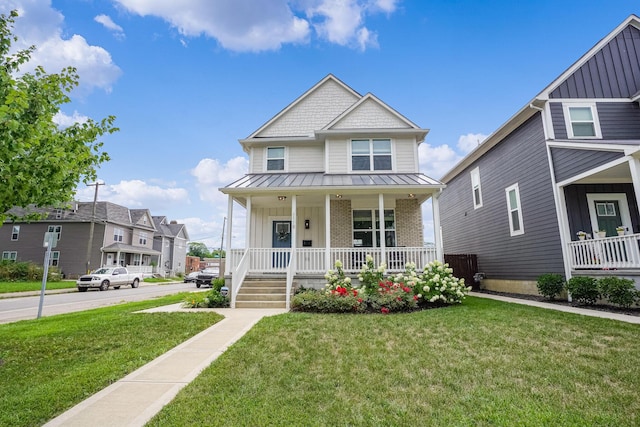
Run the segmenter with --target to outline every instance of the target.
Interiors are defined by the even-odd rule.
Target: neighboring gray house
[[[153,239],[153,248],[160,253],[151,260],[157,267],[157,273],[166,276],[174,276],[185,273],[185,268],[187,249],[187,244],[189,237],[185,224],[179,224],[175,221],[168,221],[165,216],[153,216],[153,220],[156,230]]]
[[[640,207],[640,106],[640,19],[633,14],[590,50],[520,110],[441,179],[447,186],[440,197],[442,232],[445,253],[477,253],[479,271],[487,276],[481,283],[488,289],[536,294],[536,278],[543,273],[559,273],[565,276],[606,274],[633,276],[640,272]],[[582,241],[577,234],[582,231],[590,235]]]
[[[428,133],[371,94],[361,95],[332,75],[328,75],[240,143],[249,157],[249,174],[219,190],[228,195],[228,225],[226,243],[230,245],[235,202],[245,210],[246,243],[243,249],[233,249],[227,245],[226,276],[231,283],[233,307],[238,296],[243,297],[242,306],[247,307],[247,299],[256,301],[265,295],[238,295],[245,279],[255,275],[281,279],[286,301],[277,303],[287,307],[294,279],[308,286],[313,281],[324,285],[324,273],[333,267],[336,260],[341,260],[346,272],[354,274],[360,270],[367,254],[371,254],[377,263],[385,262],[392,271],[403,270],[406,262],[414,261],[421,266],[442,256],[438,238],[436,248],[424,248],[421,205],[439,192],[443,185],[419,172],[418,148]],[[438,221],[436,200],[433,205],[436,226]]]
[[[50,264],[58,267],[66,278],[73,278],[102,266],[121,265],[142,273],[152,275],[151,259],[161,253],[153,249],[153,238],[156,231],[151,214],[147,209],[130,210],[123,206],[108,202],[96,202],[94,219],[93,214],[93,202],[74,202],[69,209],[30,209],[29,212],[41,212],[46,215],[42,220],[27,222],[16,222],[6,221],[0,229],[0,250],[3,260],[30,261],[40,264],[44,262],[45,250],[43,246],[45,232],[56,232],[58,236],[57,246],[52,249]],[[19,215],[26,211],[14,208],[13,211]],[[89,238],[93,221],[93,239]]]

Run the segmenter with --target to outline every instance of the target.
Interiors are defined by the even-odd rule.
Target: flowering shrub
[[[424,269],[422,275],[418,276],[418,281],[415,288],[418,292],[418,296],[425,302],[435,303],[440,301],[447,304],[461,303],[471,289],[471,287],[466,287],[463,279],[456,278],[453,274],[453,269],[449,268],[448,264],[443,264],[438,261],[431,261]]]
[[[205,293],[193,293],[187,296],[185,300],[183,301],[182,306],[186,308],[214,308],[229,307],[229,298],[221,294],[219,289],[213,288]]]
[[[386,270],[386,266],[383,262],[379,267],[375,267],[372,256],[367,253],[366,259],[361,271],[358,275],[358,279],[364,292],[371,294],[375,293],[377,290],[378,284],[384,280],[384,275]]]
[[[379,283],[376,294],[368,295],[366,300],[372,312],[373,311],[379,311],[385,314],[390,312],[411,311],[416,309],[418,304],[417,302],[418,298],[414,293],[412,288],[402,283],[388,280]]]
[[[324,276],[327,281],[325,288],[327,294],[331,294],[336,293],[340,294],[352,292],[353,288],[352,283],[350,277],[346,277],[343,270],[343,265],[340,260],[336,260],[334,266],[336,270],[329,270]]]

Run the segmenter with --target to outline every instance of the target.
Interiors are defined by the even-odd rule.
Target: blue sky
[[[77,66],[82,82],[57,119],[61,125],[70,121],[114,115],[120,131],[103,139],[112,160],[99,169],[99,179],[105,182],[98,198],[134,208],[149,208],[152,212],[186,224],[192,240],[219,247],[227,199],[217,190],[245,174],[248,161],[238,142],[254,131],[330,72],[362,95],[370,92],[430,133],[420,150],[421,172],[438,179],[479,142],[497,128],[630,14],[640,14],[638,0],[542,0],[531,2],[497,1],[347,0],[5,0],[0,3],[0,14],[17,8],[20,12],[15,31],[23,45],[37,45],[32,63],[43,65],[48,72],[57,72],[65,65]],[[429,205],[425,206],[425,240],[432,240],[433,228]],[[92,200],[94,190],[79,187],[79,200]],[[240,247],[244,232],[239,225],[233,231],[235,246]]]

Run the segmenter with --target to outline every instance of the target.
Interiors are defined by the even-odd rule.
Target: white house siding
[[[257,135],[259,137],[302,136],[312,135],[315,130],[322,129],[336,117],[346,110],[357,101],[358,97],[333,80],[328,81],[304,98],[293,108]]]
[[[401,139],[395,139],[394,150],[395,172],[402,173],[415,173],[419,172],[417,167],[415,147],[416,143],[415,139]]]
[[[290,207],[285,207],[281,208],[257,208],[253,209],[251,220],[251,229],[256,233],[251,236],[251,247],[264,248],[268,248],[272,247],[272,224],[274,220],[291,220],[291,211]],[[325,246],[324,237],[324,207],[316,206],[310,206],[308,207],[298,207],[297,216],[297,247],[302,247],[302,240],[312,240],[312,247],[316,248]],[[305,218],[310,221],[310,228],[305,230],[304,225]]]
[[[266,147],[255,147],[251,149],[250,173],[260,173],[264,172],[265,166]]]
[[[289,155],[288,164],[288,172],[319,172],[324,171],[324,151],[322,145],[311,145],[309,146],[291,146],[288,150]]]
[[[345,173],[349,173],[349,149],[346,139],[341,139],[331,140],[327,139],[326,143],[327,153],[327,161],[326,170],[328,174]]]
[[[405,122],[391,113],[386,109],[376,102],[370,99],[366,101],[355,110],[351,112],[343,119],[332,126],[332,129],[357,129],[368,128],[389,129],[400,128],[405,129],[410,127]]]

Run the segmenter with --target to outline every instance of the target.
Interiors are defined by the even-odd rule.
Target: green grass
[[[146,278],[145,277],[144,282],[151,283],[168,283],[181,282],[184,280],[181,278],[176,277],[172,278],[157,278],[149,277],[151,278]]]
[[[492,426],[640,426],[640,326],[619,322],[470,297],[463,305],[406,314],[382,315],[327,315],[292,313],[264,319],[222,355],[148,424],[155,426],[228,425],[294,425],[317,426],[331,425]]]
[[[0,294],[5,293],[17,292],[34,291],[40,291],[42,287],[42,281],[28,281],[26,282],[0,282]],[[76,288],[76,281],[59,281],[57,282],[47,282],[46,287],[47,290],[62,289],[72,288]]]
[[[90,396],[220,320],[221,316],[212,312],[192,313],[161,313],[145,314],[133,313],[139,310],[183,301],[186,293],[146,301],[122,304],[117,306],[0,325],[0,426],[33,426],[40,425]]]

